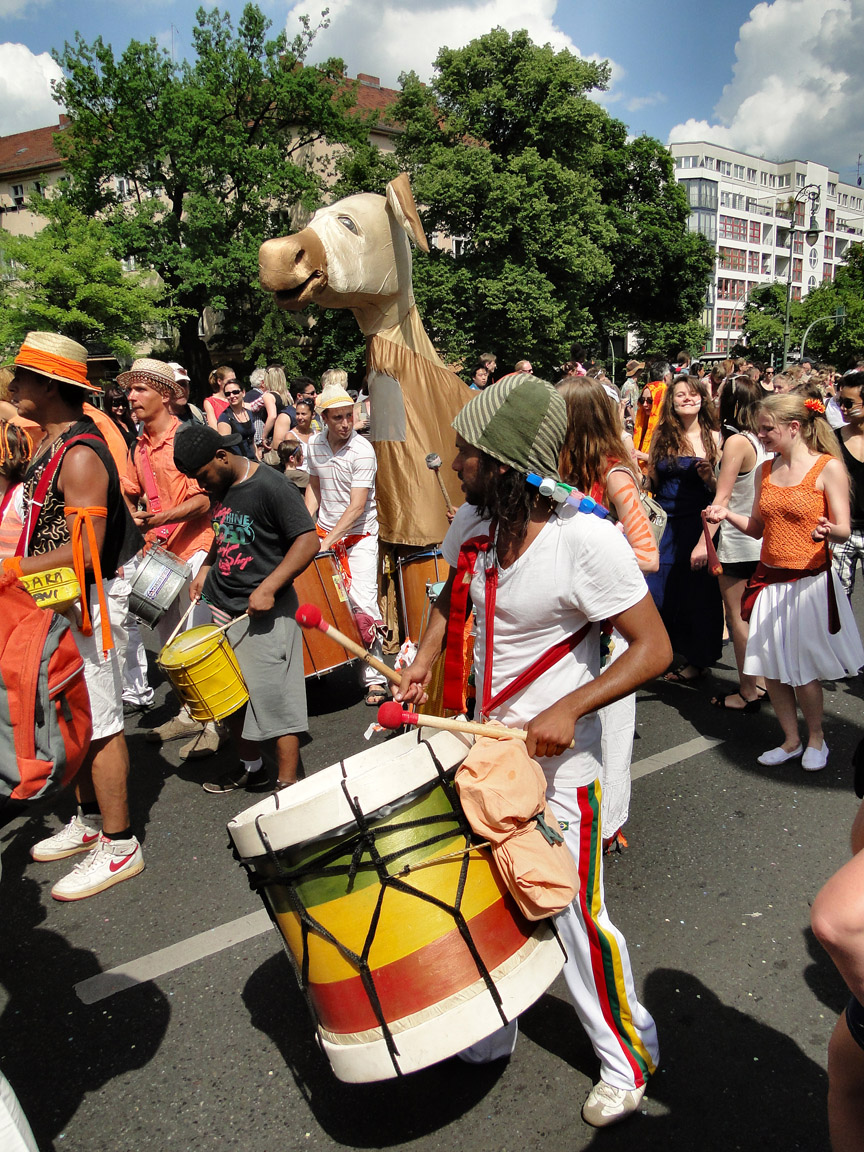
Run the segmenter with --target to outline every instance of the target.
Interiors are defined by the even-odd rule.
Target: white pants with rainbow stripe
[[[557,792],[549,783],[546,796],[563,829],[565,839],[578,865],[581,889],[575,901],[555,919],[568,957],[563,972],[573,1004],[600,1062],[600,1078],[611,1086],[627,1091],[643,1085],[656,1068],[659,1055],[655,1021],[637,999],[626,941],[611,921],[606,909],[603,886],[601,822],[600,818],[601,788],[598,780],[589,785]],[[515,1022],[459,1054],[468,1063],[484,1063],[510,1055],[515,1047],[517,1030]]]
[[[575,901],[555,919],[568,956],[563,972],[574,1007],[599,1059],[601,1079],[615,1088],[626,1090],[641,1086],[655,1070],[660,1056],[654,1020],[637,999],[627,945],[622,933],[613,925],[606,908],[603,881],[600,783],[596,781],[584,787],[557,791],[551,783],[547,788],[547,797],[577,864],[580,878],[580,891]]]

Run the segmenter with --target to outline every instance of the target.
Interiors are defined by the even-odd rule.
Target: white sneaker
[[[76,814],[67,825],[54,835],[39,842],[32,846],[30,852],[33,859],[40,862],[62,859],[79,853],[92,851],[98,841],[102,831],[102,816],[98,814],[83,816]]]
[[[818,771],[826,768],[829,750],[827,744],[823,741],[821,748],[808,748],[804,751],[802,759],[802,768],[806,771]]]
[[[135,836],[129,839],[113,841],[102,834],[93,850],[70,873],[55,884],[51,891],[51,896],[60,901],[72,901],[86,898],[102,891],[141,872],[145,868],[140,844]]]
[[[622,1121],[639,1107],[645,1091],[645,1085],[631,1090],[622,1090],[609,1085],[601,1080],[591,1090],[582,1108],[582,1117],[585,1122],[595,1127],[605,1127]]]
[[[776,766],[798,757],[802,755],[802,746],[799,744],[797,748],[790,752],[785,751],[781,745],[769,750],[757,758],[757,762],[765,766]]]

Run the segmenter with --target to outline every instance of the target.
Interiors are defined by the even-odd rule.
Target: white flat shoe
[[[776,766],[801,756],[803,750],[800,743],[797,748],[790,752],[785,751],[782,746],[775,747],[758,757],[758,763],[767,766]],[[825,767],[823,762],[819,767]]]
[[[824,769],[827,763],[829,749],[827,745],[824,741],[820,749],[812,748],[807,748],[804,752],[802,759],[802,768],[806,771],[818,771]]]

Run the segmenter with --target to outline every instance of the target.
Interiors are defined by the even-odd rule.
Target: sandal
[[[377,707],[391,700],[391,695],[387,689],[380,685],[372,685],[368,690],[364,701],[367,707]]]
[[[673,670],[666,673],[662,678],[663,682],[688,685],[692,684],[706,677],[708,673],[707,668],[698,668],[695,674],[690,676],[684,676],[683,673],[686,668],[696,666],[688,664],[682,664]]]
[[[747,700],[740,694],[740,690],[731,693],[710,698],[710,704],[714,707],[727,712],[754,713],[759,711],[761,707],[761,697],[758,696],[752,700]],[[725,702],[737,695],[740,699],[745,701],[743,707],[730,706]]]

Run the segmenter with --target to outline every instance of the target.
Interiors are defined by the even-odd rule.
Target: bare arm
[[[764,524],[759,513],[759,505],[761,493],[761,484],[762,472],[760,468],[755,477],[755,484],[753,508],[749,517],[736,513],[730,512],[725,505],[715,503],[706,509],[706,517],[710,523],[717,524],[726,521],[747,535],[760,540],[764,533]]]
[[[253,617],[265,615],[272,610],[276,598],[283,588],[292,581],[311,563],[318,551],[319,540],[315,531],[308,531],[295,538],[282,561],[258,586],[250,595],[248,609],[249,615]]]
[[[108,472],[94,451],[83,446],[73,446],[65,454],[60,469],[58,487],[67,506],[76,508],[97,507],[106,507],[108,498]],[[73,567],[73,548],[70,542],[40,555],[21,559],[21,571],[26,575],[62,566]],[[105,537],[107,522],[104,516],[92,518],[97,548],[101,551]],[[94,569],[90,549],[88,535],[85,530],[82,536],[85,569],[90,573]],[[67,526],[71,537],[76,514],[72,513],[66,517]]]
[[[629,472],[617,469],[610,472],[607,478],[607,496],[619,520],[625,536],[633,551],[640,570],[644,572],[656,572],[659,567],[659,550],[648,518],[642,506],[636,480]]]
[[[203,402],[204,413],[209,426],[216,430],[218,422],[215,413],[212,403],[208,396]]]
[[[829,517],[821,516],[813,533],[813,538],[818,541],[827,540],[840,543],[848,539],[851,531],[849,487],[848,475],[844,466],[839,460],[833,459],[827,463],[820,476],[827,501]]]
[[[266,418],[262,434],[262,442],[267,444],[276,421],[278,414],[275,398],[272,393],[266,392],[263,396]]]
[[[310,480],[307,486],[304,497],[307,509],[314,520],[316,517],[320,503],[320,479],[314,475],[310,475]]]
[[[140,512],[136,510],[132,511],[133,518],[140,528],[145,531],[155,529],[167,524],[189,520],[203,515],[209,510],[210,500],[204,493],[194,495],[172,508],[164,509],[160,512]]]

